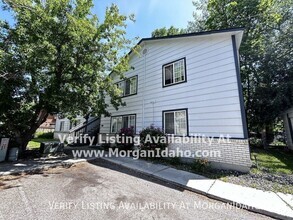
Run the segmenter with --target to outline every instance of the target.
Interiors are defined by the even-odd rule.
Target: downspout
[[[291,117],[290,119],[289,114],[287,114],[287,117],[289,129],[289,133],[291,137],[291,141],[293,145],[293,129],[291,121]]]
[[[142,130],[145,126],[145,118],[144,120],[145,112],[145,89],[146,73],[146,60],[147,52],[144,51],[146,51],[145,44],[144,44],[143,48],[145,48],[141,51],[143,51],[144,61],[144,70],[143,83],[142,102],[143,100],[142,107]]]
[[[239,57],[237,45],[236,40],[235,34],[231,36],[232,40],[232,44],[234,56],[234,60],[236,72],[238,87],[238,91],[240,106],[242,121],[243,133],[243,137],[244,139],[248,139],[248,132],[246,114],[244,104],[244,100],[242,87],[240,70]]]
[[[155,101],[150,102],[152,105],[152,124],[154,124],[154,115],[155,109],[154,104],[155,106]]]

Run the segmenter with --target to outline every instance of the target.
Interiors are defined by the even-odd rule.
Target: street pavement
[[[98,159],[94,161],[75,164],[68,168],[54,168],[31,175],[5,176],[0,177],[0,219],[6,220],[13,219],[103,219],[192,219],[268,219],[271,218],[232,206],[183,189],[171,184],[157,179],[105,161]]]

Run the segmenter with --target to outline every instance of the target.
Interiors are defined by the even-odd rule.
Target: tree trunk
[[[262,144],[264,148],[264,149],[268,149],[267,136],[267,132],[266,125],[264,125],[262,131],[261,132]]]
[[[21,136],[17,138],[20,147],[19,152],[21,154],[25,151],[28,143],[32,138],[36,131],[43,122],[45,122],[46,118],[47,118],[48,114],[47,110],[43,109],[42,109],[38,111],[37,110],[35,115],[30,122],[30,129],[22,133],[21,132]]]

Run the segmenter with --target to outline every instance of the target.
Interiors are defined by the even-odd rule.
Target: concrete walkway
[[[164,165],[156,164],[142,160],[135,160],[131,158],[117,158],[104,156],[102,159],[122,166],[157,178],[177,185],[185,189],[196,192],[221,201],[230,203],[249,210],[277,218],[286,219],[293,219],[293,195],[280,193],[269,192],[256,189],[228,183],[218,180],[209,179],[203,176],[169,167]]]

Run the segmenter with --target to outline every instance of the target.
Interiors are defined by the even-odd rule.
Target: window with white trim
[[[111,117],[111,133],[119,133],[122,128],[129,128],[133,127],[133,128],[135,132],[136,116],[136,115],[127,115],[123,116],[115,116]]]
[[[163,117],[164,115],[164,129],[165,133],[169,134],[182,135],[188,135],[187,132],[187,110],[174,110],[170,111],[164,111]]]
[[[163,85],[166,86],[167,86],[180,83],[182,82],[186,82],[186,71],[185,62],[185,58],[179,60],[168,64],[163,65]]]
[[[137,92],[137,76],[135,76],[124,80],[117,83],[116,84],[119,89],[121,89],[121,95],[122,97],[136,94]]]

